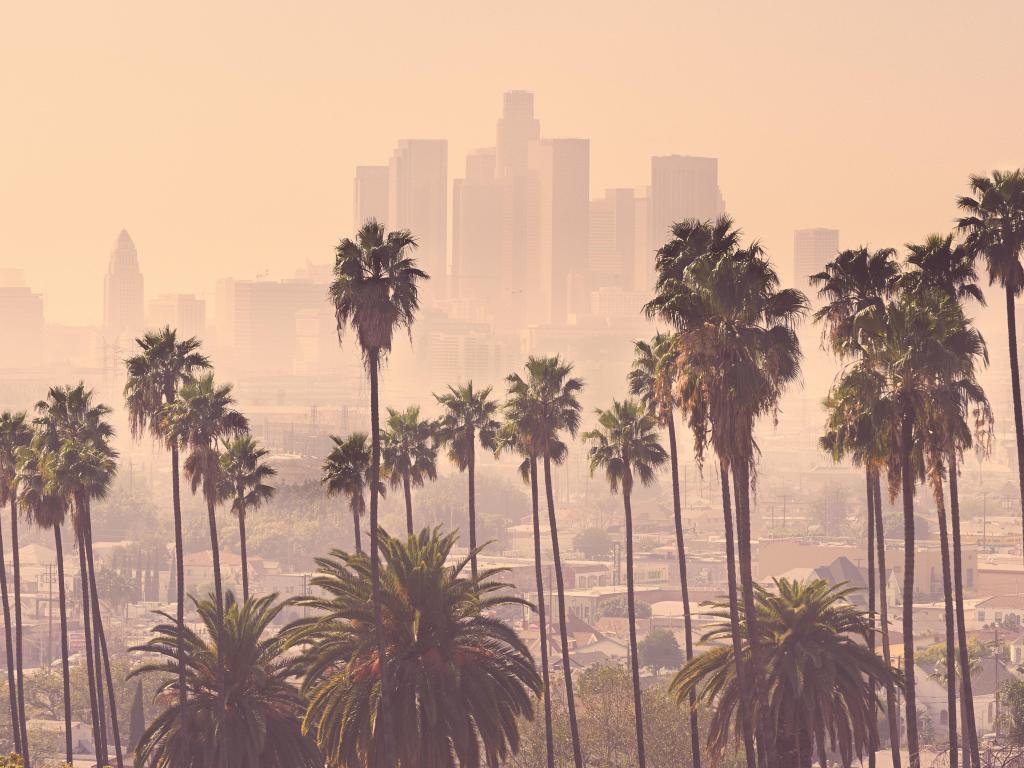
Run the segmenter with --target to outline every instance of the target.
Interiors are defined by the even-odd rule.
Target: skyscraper
[[[809,277],[823,270],[827,262],[834,258],[838,251],[839,230],[823,228],[794,230],[793,265],[793,286],[805,292],[808,291]],[[809,294],[809,298],[814,302],[815,297]]]
[[[649,201],[649,236],[651,245],[655,248],[667,241],[672,224],[687,218],[712,219],[722,214],[725,208],[717,177],[717,158],[672,155],[651,157],[651,181]]]
[[[388,207],[388,184],[389,170],[388,166],[357,166],[354,179],[353,200],[353,231],[358,230],[368,219],[373,218],[383,222],[387,225]]]
[[[528,149],[530,142],[537,140],[540,136],[540,122],[534,118],[533,103],[533,93],[525,91],[508,91],[503,96],[503,113],[497,124],[496,164],[498,177],[521,176],[526,174],[528,163]]]
[[[590,201],[589,219],[588,271],[593,289],[615,286],[624,290],[633,290],[636,285],[635,267],[636,235],[636,199],[634,190],[627,188],[606,190],[604,197]]]
[[[496,152],[494,148],[476,150],[467,157],[465,177],[453,181],[452,286],[454,294],[470,304],[484,308],[489,312],[494,312],[500,297],[503,220],[503,185],[495,176]]]
[[[127,231],[122,229],[111,252],[109,264],[104,283],[104,331],[109,340],[113,340],[123,335],[133,335],[143,331],[143,304],[144,282],[139,266],[136,247]]]
[[[443,297],[446,293],[447,263],[447,140],[404,140],[399,142],[389,163],[388,194],[389,199],[387,225],[389,229],[410,229],[418,241],[416,256],[419,266],[433,278],[427,295]]]
[[[151,328],[170,327],[177,330],[179,338],[196,337],[202,339],[206,330],[206,304],[205,300],[192,294],[172,294],[161,294],[148,302],[146,317],[147,326]]]
[[[43,359],[44,331],[43,297],[33,291],[25,284],[22,272],[14,270],[3,270],[0,274],[0,349],[4,350],[0,358],[0,369],[28,368],[38,364]]]

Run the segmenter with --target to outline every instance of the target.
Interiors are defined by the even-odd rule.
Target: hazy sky
[[[950,2],[532,2],[187,2],[6,2],[0,16],[0,267],[24,267],[32,287],[45,292],[51,322],[97,322],[100,316],[102,273],[119,227],[128,227],[139,248],[149,297],[166,290],[208,291],[219,276],[289,275],[307,260],[327,261],[334,242],[350,228],[352,167],[361,162],[384,162],[400,137],[447,138],[453,174],[461,174],[466,150],[491,144],[504,89],[533,89],[544,135],[591,138],[593,190],[646,184],[651,153],[718,155],[727,206],[748,233],[759,235],[788,274],[793,227],[838,226],[842,245],[902,243],[948,225],[969,172],[1024,165],[1024,57],[1019,53],[1024,4],[1014,0],[959,4]]]

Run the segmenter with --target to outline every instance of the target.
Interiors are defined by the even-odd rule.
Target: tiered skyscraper
[[[122,229],[111,252],[109,264],[104,283],[104,333],[111,341],[123,335],[135,335],[144,329],[144,316],[143,305],[144,285],[143,276],[139,267],[137,251],[135,245],[127,231]]]

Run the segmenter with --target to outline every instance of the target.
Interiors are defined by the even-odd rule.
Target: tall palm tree
[[[630,393],[638,397],[647,409],[666,428],[668,433],[674,520],[683,609],[684,637],[686,661],[693,659],[692,619],[690,610],[679,476],[679,459],[675,423],[675,411],[680,402],[673,391],[677,378],[676,365],[677,355],[670,335],[658,333],[651,341],[636,341],[634,361],[628,377]],[[694,768],[700,768],[700,740],[695,695],[691,698],[690,721],[691,756]]]
[[[468,478],[468,506],[469,546],[471,554],[471,568],[474,579],[478,573],[476,557],[477,545],[476,528],[475,485],[476,447],[478,441],[484,449],[492,451],[496,448],[495,438],[499,425],[495,417],[499,404],[491,398],[492,387],[474,391],[473,381],[469,381],[466,385],[449,386],[449,392],[434,397],[445,410],[438,427],[438,440],[448,447],[449,458],[462,471],[466,471]]]
[[[652,414],[632,399],[621,402],[614,401],[610,409],[598,412],[598,428],[583,434],[584,439],[592,443],[589,453],[591,473],[603,468],[613,494],[621,488],[625,518],[627,581],[627,599],[631,664],[639,768],[646,766],[636,630],[635,592],[631,495],[636,478],[644,487],[653,483],[656,470],[668,460],[668,455],[658,441],[655,432],[658,422]]]
[[[220,457],[222,490],[223,498],[230,502],[232,511],[238,519],[242,570],[243,601],[249,601],[249,587],[246,531],[245,524],[247,512],[257,509],[272,498],[276,489],[267,483],[276,474],[276,470],[263,460],[270,452],[263,448],[248,434],[223,443],[223,450]]]
[[[1005,296],[1010,372],[1018,466],[1018,482],[1021,498],[1022,532],[1024,537],[1024,411],[1022,407],[1020,372],[1018,354],[1015,300],[1024,289],[1024,172],[1020,169],[1007,172],[994,171],[991,176],[971,175],[970,180],[970,195],[960,197],[957,202],[964,215],[958,221],[958,229],[966,235],[966,247],[972,255],[985,259],[990,285],[997,284],[1003,288]]]
[[[365,433],[357,432],[350,435],[347,439],[331,436],[334,446],[323,464],[321,481],[325,486],[329,496],[342,494],[348,497],[353,518],[354,534],[354,541],[357,552],[362,552],[360,521],[366,510],[365,489],[369,485],[370,455],[369,436]],[[378,493],[384,495],[383,483],[378,483]]]
[[[373,591],[368,557],[334,550],[329,557],[317,558],[318,572],[312,582],[324,595],[297,599],[295,603],[313,614],[292,624],[284,633],[300,653],[296,666],[309,700],[303,728],[314,737],[328,763],[343,768],[390,766],[389,747],[397,752],[397,764],[404,767],[445,768],[496,765],[518,750],[520,718],[532,719],[532,698],[540,693],[541,683],[528,649],[512,628],[487,612],[502,606],[526,603],[506,592],[509,585],[494,580],[500,570],[480,572],[478,580],[465,573],[469,557],[448,564],[457,535],[424,529],[417,535],[400,541],[380,532],[380,549],[386,565],[381,582],[385,592],[381,605],[386,648],[396,682],[389,703],[396,715],[386,721],[380,717],[382,672],[373,623]]]
[[[434,422],[420,418],[420,407],[410,405],[404,412],[389,408],[385,430],[381,437],[382,445],[382,463],[392,489],[403,488],[406,512],[407,533],[411,536],[414,532],[411,487],[422,487],[427,479],[433,481],[437,478],[436,464],[437,446]]]
[[[35,435],[32,445],[19,449],[17,476],[18,499],[20,507],[33,523],[43,529],[52,529],[54,536],[60,631],[65,737],[65,761],[70,765],[73,759],[72,718],[66,591],[62,531],[68,509],[67,501],[59,495],[49,492],[55,456],[44,448],[39,437]]]
[[[218,446],[224,440],[244,435],[248,430],[248,419],[233,407],[235,403],[230,385],[216,385],[212,373],[205,373],[181,386],[176,398],[163,407],[162,428],[170,438],[188,450],[184,470],[193,494],[200,490],[207,505],[215,591],[219,605],[223,605],[222,584],[216,514],[216,507],[221,499],[222,471]]]
[[[127,378],[124,389],[124,395],[132,436],[138,439],[147,431],[157,440],[166,444],[169,449],[171,462],[172,502],[174,523],[177,609],[177,625],[182,638],[184,633],[185,587],[184,582],[183,541],[179,467],[179,443],[163,430],[163,408],[174,401],[181,386],[194,380],[196,373],[210,369],[209,359],[199,351],[200,343],[196,338],[178,339],[176,330],[166,327],[159,330],[149,332],[135,341],[140,351],[126,360]],[[178,681],[179,704],[184,708],[187,693],[185,662],[183,654],[179,658]]]
[[[777,765],[810,768],[816,751],[820,766],[828,762],[827,746],[840,754],[842,765],[850,765],[869,748],[870,729],[880,703],[868,680],[879,680],[886,684],[898,684],[899,674],[865,646],[872,629],[866,616],[846,601],[852,590],[816,579],[805,584],[776,578],[774,591],[756,585],[757,626],[763,658],[762,684],[752,693],[756,714],[771,723],[766,732]],[[738,702],[743,699],[731,645],[721,645],[694,658],[676,675],[671,688],[681,705],[692,690],[713,712],[707,735],[708,749],[720,755],[728,743],[734,719],[736,732],[742,729],[737,717]],[[731,635],[731,612],[727,604],[720,604],[715,615],[722,621],[708,631],[701,642],[710,643],[725,640]],[[740,651],[750,657],[749,640]],[[743,624],[748,622],[744,608],[740,608]]]
[[[387,703],[390,687],[380,603],[380,562],[378,550],[378,500],[381,476],[379,400],[379,368],[390,352],[395,332],[403,328],[410,331],[419,307],[419,284],[430,277],[418,268],[415,258],[411,254],[418,244],[409,230],[386,232],[382,224],[371,218],[360,228],[354,239],[344,238],[336,248],[332,282],[328,291],[328,299],[334,308],[339,339],[350,325],[356,336],[368,374],[370,389],[371,442],[369,523],[371,573],[373,585],[374,620],[377,630],[378,650],[382,665],[383,717],[389,718]]]
[[[0,508],[9,504],[11,519],[11,530],[14,606],[14,639],[12,652],[10,611],[7,584],[6,565],[3,561],[2,543],[0,543],[0,565],[3,569],[1,584],[5,624],[8,677],[12,702],[12,722],[15,750],[28,762],[29,756],[24,699],[23,636],[20,564],[18,530],[17,477],[17,455],[19,450],[29,444],[32,434],[24,413],[13,413],[6,411],[0,414]]]
[[[575,768],[583,768],[583,761],[574,696],[568,636],[564,579],[561,562],[552,478],[552,464],[564,459],[567,453],[561,438],[563,432],[574,438],[579,431],[581,407],[579,396],[583,388],[583,379],[572,376],[573,365],[557,357],[531,357],[525,365],[525,378],[515,372],[507,377],[509,400],[521,413],[516,420],[519,438],[525,451],[540,458],[544,468],[545,492],[552,549],[552,559],[557,591],[561,654],[567,708]]]
[[[129,676],[160,675],[160,699],[176,700],[155,718],[142,735],[135,752],[136,764],[160,768],[220,766],[227,768],[322,768],[325,762],[313,742],[302,731],[304,700],[292,683],[282,638],[269,628],[285,606],[272,595],[238,603],[229,590],[223,610],[214,595],[195,604],[206,631],[205,637],[188,628],[183,636],[189,692],[183,709],[176,675],[182,638],[175,617],[160,613],[167,621],[155,627],[152,639],[133,649],[157,658],[134,669]]]

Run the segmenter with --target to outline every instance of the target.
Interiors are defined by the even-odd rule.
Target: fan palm
[[[2,542],[0,542],[0,567],[4,571],[1,584],[5,626],[5,634],[9,688],[12,700],[12,724],[15,750],[28,761],[29,757],[24,700],[23,635],[20,565],[18,529],[17,476],[17,452],[30,442],[32,434],[24,413],[5,411],[0,416],[0,509],[9,504],[11,517],[11,530],[14,606],[14,623],[11,622],[7,582],[6,565],[3,560]],[[11,632],[12,625],[14,629],[13,650]]]
[[[757,584],[755,590],[758,630],[763,661],[761,685],[751,694],[756,716],[768,722],[769,747],[778,765],[809,768],[816,750],[820,766],[827,763],[826,745],[840,754],[843,765],[849,765],[868,749],[871,724],[875,722],[880,701],[867,679],[898,683],[898,673],[865,647],[871,628],[866,616],[845,601],[852,590],[816,579],[805,584],[776,578],[772,592]],[[742,694],[731,645],[721,645],[694,658],[675,676],[671,688],[681,705],[693,690],[701,701],[711,706],[713,713],[707,735],[708,749],[720,754],[729,741],[731,731],[741,731],[740,723],[732,726]],[[701,643],[717,643],[730,637],[731,610],[722,602],[714,613],[722,621],[707,632]],[[740,652],[751,656],[750,641],[746,641]],[[741,608],[741,621],[747,625],[746,607]]]
[[[269,628],[285,606],[272,595],[238,603],[229,590],[222,608],[215,595],[194,604],[206,631],[203,636],[189,628],[181,636],[174,617],[161,613],[166,622],[155,626],[153,639],[134,649],[159,658],[132,670],[130,677],[154,674],[163,678],[157,695],[173,701],[145,730],[136,749],[136,764],[162,768],[322,768],[324,761],[312,741],[301,732],[304,701],[290,681],[282,639]],[[185,651],[187,698],[178,693],[177,662],[181,646]]]
[[[564,579],[561,561],[553,489],[552,464],[562,462],[568,453],[560,436],[567,432],[571,438],[578,433],[581,421],[579,396],[583,387],[583,380],[572,375],[573,366],[559,357],[531,357],[525,365],[525,378],[515,372],[507,377],[509,406],[517,413],[514,421],[523,451],[539,457],[543,461],[546,499],[557,595],[562,665],[575,768],[583,768],[583,758],[575,706],[568,637]]]
[[[362,552],[360,526],[360,519],[366,512],[365,489],[369,485],[370,463],[370,455],[369,436],[365,433],[357,432],[350,435],[347,439],[331,436],[334,446],[321,467],[323,472],[321,481],[325,486],[329,496],[340,494],[347,496],[353,517],[354,541],[357,552]],[[378,483],[377,492],[383,496],[384,491],[383,483]]]
[[[668,455],[659,443],[655,434],[657,419],[634,400],[626,400],[622,402],[614,401],[610,409],[598,412],[598,428],[583,434],[584,439],[592,444],[589,453],[591,473],[603,468],[613,494],[621,488],[625,518],[627,582],[627,600],[631,665],[639,768],[646,767],[636,631],[636,619],[631,495],[636,478],[645,486],[653,483],[656,470],[668,460]]]
[[[246,530],[245,525],[247,512],[257,509],[272,498],[276,489],[267,483],[277,471],[263,460],[270,453],[267,449],[260,447],[250,435],[244,435],[223,443],[223,450],[220,456],[222,490],[223,498],[231,503],[230,508],[237,518],[239,526],[242,573],[243,601],[249,601],[249,586]]]
[[[179,454],[180,444],[163,430],[163,408],[174,401],[181,386],[194,380],[196,374],[211,368],[208,358],[199,351],[200,343],[196,338],[178,339],[176,330],[166,327],[156,331],[151,331],[135,341],[140,351],[126,360],[127,378],[124,390],[131,434],[137,438],[147,431],[156,439],[166,444],[169,449],[171,462],[172,502],[175,540],[177,623],[183,633],[185,599],[182,520],[180,495]],[[181,697],[186,695],[184,658],[182,656],[178,672],[179,681],[178,692]],[[186,702],[183,697],[180,703],[183,707]]]
[[[419,268],[411,253],[417,245],[412,233],[407,230],[387,232],[382,224],[371,218],[362,226],[353,239],[345,238],[336,246],[332,281],[327,296],[334,309],[339,338],[350,325],[356,336],[368,374],[370,389],[371,442],[369,523],[370,527],[370,555],[379,655],[384,659],[384,636],[381,621],[378,539],[378,499],[381,475],[379,400],[379,368],[390,352],[396,331],[403,328],[410,331],[419,307],[419,285],[430,277]],[[386,663],[382,671],[382,681],[388,682]],[[385,701],[384,718],[389,717]]]
[[[451,768],[497,764],[519,749],[518,718],[532,718],[532,700],[542,687],[528,649],[512,628],[489,614],[494,608],[523,602],[504,591],[510,586],[494,580],[499,571],[482,571],[476,580],[464,574],[470,558],[448,564],[456,534],[426,530],[403,541],[380,534],[380,549],[386,565],[381,575],[386,664],[378,654],[374,627],[372,580],[367,556],[334,550],[330,556],[317,559],[318,571],[312,582],[325,596],[300,598],[295,602],[315,614],[294,623],[285,633],[301,653],[297,663],[309,701],[303,728],[315,738],[329,764],[341,768],[373,768],[390,764],[385,752],[397,750],[397,764],[403,768]],[[381,718],[382,670],[393,667],[389,704],[395,713],[388,721]]]
[[[468,478],[468,508],[469,546],[471,554],[471,568],[474,580],[477,574],[476,552],[477,548],[475,494],[476,445],[478,441],[483,448],[493,451],[496,447],[495,436],[499,425],[495,417],[499,404],[491,398],[492,387],[476,390],[470,380],[466,385],[449,386],[449,392],[434,397],[445,410],[438,427],[438,437],[441,444],[447,446],[449,458],[462,471],[466,471]]]
[[[673,390],[677,379],[676,365],[677,355],[670,335],[658,333],[651,341],[635,341],[634,362],[628,376],[630,393],[637,396],[650,413],[668,430],[674,520],[683,609],[685,651],[687,661],[693,658],[692,619],[690,609],[679,477],[679,459],[675,423],[675,411],[680,403]],[[690,722],[691,751],[694,768],[700,768],[700,741],[695,699],[691,701]]]
[[[419,406],[409,406],[404,412],[389,408],[385,430],[381,437],[382,447],[382,464],[392,489],[403,488],[405,501],[407,534],[413,535],[413,518],[411,488],[423,486],[426,480],[437,480],[436,466],[437,446],[435,435],[435,426],[431,421],[420,418]]]
[[[170,439],[188,450],[184,470],[193,494],[200,490],[207,504],[215,593],[218,597],[218,604],[222,605],[222,584],[216,514],[216,507],[220,500],[223,478],[218,445],[224,440],[244,435],[248,429],[248,420],[233,407],[235,403],[230,385],[216,385],[212,373],[206,373],[181,385],[175,399],[163,406],[161,428]]]

